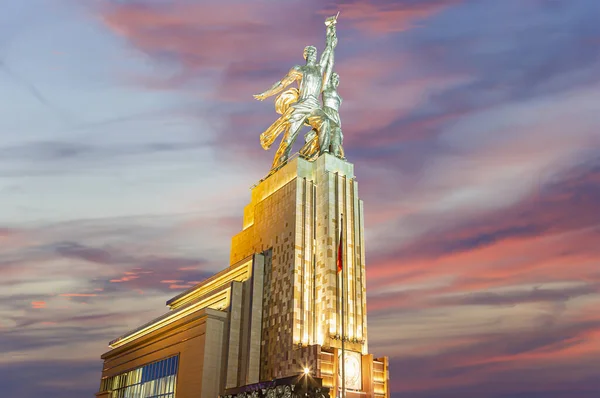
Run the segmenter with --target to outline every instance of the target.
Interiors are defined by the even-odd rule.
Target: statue
[[[333,119],[325,111],[321,105],[319,98],[324,86],[324,79],[331,75],[331,71],[333,67],[333,53],[337,43],[336,29],[337,15],[326,19],[326,28],[326,46],[317,64],[317,49],[313,46],[307,46],[304,50],[305,65],[294,66],[287,75],[267,90],[254,96],[258,100],[263,100],[273,95],[280,93],[275,102],[276,111],[282,115],[261,135],[261,145],[267,150],[283,131],[284,135],[276,154],[272,166],[272,172],[282,166],[288,159],[294,141],[304,125],[310,125],[324,145],[310,151],[320,153],[329,151],[330,129]],[[291,88],[282,93],[285,88],[295,82],[298,82],[298,88]],[[317,147],[313,142],[310,147]]]

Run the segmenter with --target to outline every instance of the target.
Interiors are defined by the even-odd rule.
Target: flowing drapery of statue
[[[275,109],[281,116],[266,130],[260,136],[261,145],[265,150],[269,149],[279,135],[284,134],[274,158],[271,170],[276,170],[288,161],[293,144],[304,126],[309,126],[313,129],[305,135],[305,143],[300,151],[300,155],[309,160],[315,160],[321,153],[329,152],[340,158],[344,158],[344,153],[342,145],[343,139],[339,114],[339,107],[341,103],[341,98],[337,92],[339,77],[337,73],[333,72],[334,60],[334,52],[337,42],[336,27],[338,15],[327,18],[325,22],[326,28],[326,45],[319,61],[317,63],[317,49],[313,46],[307,46],[304,50],[305,65],[294,66],[284,77],[267,90],[254,96],[258,100],[263,100],[271,96],[278,94],[275,101]],[[298,86],[282,91],[295,82]]]

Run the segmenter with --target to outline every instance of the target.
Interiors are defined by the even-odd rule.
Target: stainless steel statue
[[[337,15],[326,19],[326,46],[317,64],[317,49],[313,46],[307,46],[304,50],[305,65],[298,65],[293,67],[284,78],[277,82],[269,89],[253,97],[261,101],[269,97],[278,94],[275,103],[275,110],[281,115],[260,137],[263,148],[268,149],[283,131],[284,135],[273,161],[272,171],[276,170],[287,161],[294,142],[303,126],[307,125],[313,128],[305,137],[306,143],[299,153],[311,161],[324,152],[330,152],[339,157],[343,158],[341,122],[339,116],[339,107],[342,101],[337,92],[337,87],[339,83],[339,76],[333,72],[334,58],[334,50],[337,44],[336,27]],[[298,82],[298,88],[292,88],[282,91],[294,82]],[[322,92],[323,104],[318,100]]]

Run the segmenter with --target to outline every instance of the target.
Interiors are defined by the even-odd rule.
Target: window
[[[102,380],[101,391],[111,391],[111,398],[175,398],[175,388],[178,365],[178,355],[155,362],[151,363],[135,369]]]

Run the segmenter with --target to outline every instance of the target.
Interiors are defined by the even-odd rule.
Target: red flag
[[[340,234],[338,243],[337,264],[337,271],[338,273],[342,271],[343,269],[343,217],[342,215],[340,226]]]

